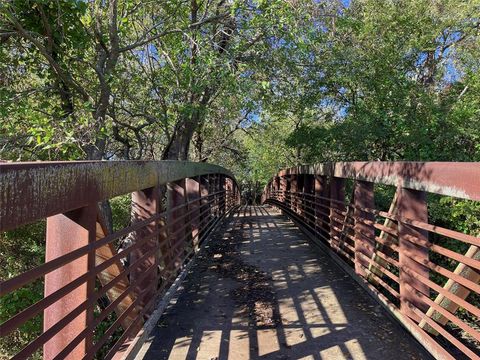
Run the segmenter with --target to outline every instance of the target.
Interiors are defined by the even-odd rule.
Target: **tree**
[[[290,137],[288,144],[305,149],[305,161],[341,160],[478,160],[479,153],[474,144],[478,136],[478,115],[473,112],[463,113],[461,121],[458,114],[468,92],[475,97],[478,78],[472,75],[478,68],[479,21],[475,14],[479,6],[478,2],[449,1],[445,2],[415,1],[385,1],[366,0],[353,2],[350,7],[337,12],[335,26],[323,24],[325,31],[314,40],[315,46],[314,56],[309,57],[302,84],[316,84],[317,90],[316,100],[317,119],[302,125]],[[458,148],[457,143],[465,144]]]

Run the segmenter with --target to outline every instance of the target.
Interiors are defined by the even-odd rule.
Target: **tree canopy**
[[[78,0],[0,0],[0,160],[150,160],[177,159],[216,163],[232,170],[253,202],[269,179],[281,168],[327,161],[421,160],[426,161],[480,161],[480,0]],[[10,278],[44,259],[44,221],[0,236],[0,266]],[[430,223],[477,235],[480,227],[480,204],[448,198],[429,202]],[[37,283],[0,300],[0,323],[41,298],[43,284]],[[12,355],[42,331],[39,317],[23,326],[17,334],[0,342],[0,357]],[[129,197],[115,198],[104,209],[114,223],[127,224],[130,216]],[[375,201],[390,203],[393,193],[381,188]]]
[[[0,158],[8,160],[104,159],[187,159],[219,163],[232,168],[243,178],[263,184],[278,168],[297,164],[339,160],[478,160],[480,119],[479,32],[480,1],[444,0],[440,1],[422,0],[238,1],[171,0],[160,2],[121,0],[95,1],[71,0],[7,0],[0,4]]]

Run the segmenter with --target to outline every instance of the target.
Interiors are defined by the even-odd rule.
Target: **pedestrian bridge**
[[[265,187],[261,206],[244,206],[233,174],[218,166],[184,162],[122,162],[5,163],[0,165],[0,231],[9,231],[33,222],[46,220],[46,254],[44,263],[25,272],[2,277],[0,296],[9,296],[39,280],[44,286],[44,297],[0,323],[0,336],[21,336],[23,325],[35,318],[42,318],[43,330],[12,358],[77,359],[328,359],[479,359],[480,350],[480,257],[478,233],[470,234],[430,222],[429,204],[449,204],[438,199],[480,202],[480,163],[359,162],[322,164],[281,170]],[[132,224],[114,232],[109,224],[107,199],[131,193]]]
[[[337,264],[326,254],[310,244],[307,237],[284,215],[274,208],[268,207],[241,207],[208,243],[182,283],[177,295],[161,318],[140,352],[139,358],[152,359],[371,359],[429,359],[428,355],[401,327],[389,318],[384,310]]]

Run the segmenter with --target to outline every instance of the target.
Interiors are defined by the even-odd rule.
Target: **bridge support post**
[[[235,194],[234,189],[234,184],[231,178],[226,177],[225,180],[225,189],[226,193],[225,194],[226,204],[226,208],[228,209],[236,204],[234,198]]]
[[[186,195],[188,204],[189,218],[191,223],[189,232],[191,233],[192,247],[193,254],[197,252],[199,248],[200,209],[201,204],[200,197],[200,178],[193,179],[187,177],[185,185]]]
[[[216,219],[218,216],[219,206],[219,196],[217,193],[219,190],[219,180],[218,176],[214,175],[210,175],[211,182],[211,186],[210,193],[214,195],[211,198],[212,202],[213,201],[212,205],[213,213],[213,217]]]
[[[226,209],[226,200],[227,202],[226,194],[227,196],[226,189],[226,180],[225,176],[221,175],[219,177],[219,191],[223,191],[222,192],[219,197],[220,209],[220,215],[222,215],[225,213]]]
[[[279,192],[281,188],[280,185],[280,177],[276,176],[274,179],[273,186],[273,190],[275,192],[271,195],[277,200],[279,200]]]
[[[215,219],[217,217],[218,207],[218,195],[216,194],[218,190],[218,177],[215,175],[211,175],[209,176],[210,182],[209,181],[210,186],[209,193],[213,195],[211,196],[210,200],[212,201],[212,206],[211,204],[212,210],[212,214]]]
[[[209,176],[200,176],[200,198],[201,196],[200,203],[201,204],[200,211],[200,238],[202,238],[204,233],[205,233],[206,227],[209,222],[211,215],[211,208],[209,204],[210,199],[208,198],[210,186],[209,183]]]
[[[143,293],[143,297],[137,305],[141,308],[147,304],[151,296],[154,296],[157,284],[158,284],[157,272],[158,263],[156,254],[152,254],[135,268],[131,270],[130,277],[130,281],[134,286],[134,291],[137,298]],[[160,193],[158,187],[152,187],[132,193],[132,223],[140,222],[148,219],[159,213],[160,200],[159,199]],[[133,251],[130,256],[130,263],[133,263],[152,250],[159,247],[159,236],[154,236],[140,247]],[[148,236],[157,231],[159,226],[158,219],[132,233],[132,239],[133,245]],[[148,271],[153,272],[145,278],[141,283],[136,283],[137,279],[143,275]],[[145,290],[150,287],[149,291],[145,292]]]
[[[355,242],[354,246],[355,252],[355,272],[359,275],[366,278],[367,275],[364,269],[369,269],[369,263],[367,259],[371,259],[373,253],[375,241],[374,214],[363,209],[367,208],[374,209],[374,184],[370,182],[360,181],[355,181],[354,200],[354,215],[355,223],[354,227],[355,237]],[[371,222],[371,224],[367,224],[364,222]]]
[[[290,178],[290,205],[290,209],[296,214],[298,214],[298,204],[299,200],[298,196],[298,179],[296,174],[292,174]]]
[[[91,204],[85,207],[47,218],[46,241],[46,250],[45,263],[96,241],[97,204]],[[90,280],[73,290],[44,310],[44,332],[58,323],[76,308],[88,299],[95,289],[95,278]],[[46,297],[86,273],[95,266],[95,253],[91,252],[45,275],[45,283],[44,292]],[[43,346],[43,358],[47,360],[52,359],[64,349],[93,319],[93,305],[82,312],[58,332],[48,341]],[[87,335],[66,358],[71,359],[78,359],[83,357],[91,345],[92,337]]]
[[[417,291],[429,298],[430,292],[428,285],[415,278],[412,274],[417,274],[429,280],[429,269],[425,266],[418,263],[424,260],[428,260],[428,233],[403,222],[399,221],[399,252],[400,276],[400,298],[401,302],[400,309],[404,314],[417,320],[421,319],[410,309],[409,304],[414,306],[423,312],[428,311],[428,306],[424,300],[416,294]],[[400,218],[420,221],[424,222],[428,222],[428,213],[425,192],[401,188],[399,192],[397,212]],[[414,261],[412,257],[416,257]]]
[[[279,201],[285,204],[287,200],[287,195],[286,193],[288,189],[288,182],[286,176],[282,176],[281,178],[280,176],[280,191],[281,191],[280,195],[278,199]]]
[[[235,193],[237,205],[241,205],[241,193],[240,189],[236,184],[235,187]]]
[[[305,193],[303,203],[303,209],[302,207],[303,214],[309,226],[313,229],[315,229],[315,221],[314,216],[315,208],[313,195],[314,191],[315,182],[314,176],[309,174],[304,175],[303,188],[303,192]]]
[[[344,216],[339,213],[345,211],[345,181],[343,178],[339,178],[331,177],[330,186],[330,241],[330,245],[334,248],[335,252],[339,247],[339,242],[341,234],[341,231],[338,230],[340,225],[339,221],[334,219],[340,219]]]
[[[326,176],[315,175],[315,214],[316,230],[319,235],[323,240],[328,242],[329,237],[328,214],[328,210],[329,202],[324,198],[328,198],[328,187],[327,180]]]
[[[305,215],[304,211],[305,197],[305,178],[304,174],[297,174],[297,190],[298,194],[297,199],[297,213],[302,219],[307,220],[303,218],[306,216]]]
[[[180,267],[183,256],[181,256],[185,250],[185,238],[187,230],[184,226],[185,221],[184,220],[186,213],[185,206],[186,202],[185,179],[170,183],[168,183],[167,188],[168,211],[169,211],[167,218],[168,218],[167,223],[169,227],[169,236],[171,240],[171,247],[170,251],[172,255],[172,260],[171,265],[172,271],[176,274],[177,269]]]

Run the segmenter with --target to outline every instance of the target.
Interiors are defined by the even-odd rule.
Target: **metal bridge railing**
[[[480,350],[480,249],[480,239],[477,234],[467,234],[430,223],[428,213],[428,199],[433,196],[447,196],[480,202],[480,163],[390,162],[352,162],[324,164],[287,169],[278,173],[264,189],[262,202],[277,206],[293,219],[312,239],[323,247],[382,304],[438,359],[470,358],[479,360]],[[388,210],[376,208],[375,194],[378,188],[391,186],[393,196]]]
[[[214,227],[225,215],[239,204],[239,190],[233,175],[219,166],[176,161],[119,161],[115,162],[49,162],[0,164],[0,232],[10,230],[46,218],[46,257],[43,264],[11,278],[2,277],[0,296],[10,294],[35,281],[44,281],[44,295],[41,300],[26,307],[0,325],[0,335],[4,337],[16,331],[29,320],[39,316],[43,317],[43,332],[15,355],[12,359],[25,359],[34,355],[49,359],[91,359],[100,356],[107,359],[124,357],[129,348],[129,343],[137,334],[159,300]],[[109,234],[98,203],[116,196],[130,193],[132,197],[132,221],[130,226]],[[132,245],[117,250],[116,241],[127,238]]]

